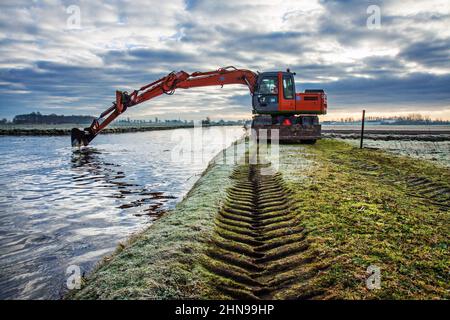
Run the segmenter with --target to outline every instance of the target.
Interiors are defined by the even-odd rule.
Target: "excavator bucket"
[[[94,137],[93,135],[88,132],[84,130],[81,130],[77,128],[73,128],[71,131],[71,141],[72,147],[74,147],[87,146]]]

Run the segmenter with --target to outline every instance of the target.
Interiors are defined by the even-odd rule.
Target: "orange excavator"
[[[83,129],[73,128],[71,132],[72,146],[86,146],[109,124],[129,108],[164,94],[172,95],[176,89],[182,89],[218,85],[241,84],[247,86],[252,96],[253,115],[252,126],[256,135],[263,135],[271,140],[270,132],[277,129],[279,141],[313,143],[322,136],[317,114],[326,114],[327,108],[327,97],[323,90],[307,90],[301,93],[295,93],[294,74],[288,68],[286,72],[255,72],[230,66],[209,72],[196,72],[189,74],[183,71],[169,73],[168,75],[129,93],[125,91],[116,91],[116,101],[96,119],[92,122],[91,126]]]

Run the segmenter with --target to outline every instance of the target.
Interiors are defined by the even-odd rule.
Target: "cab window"
[[[259,86],[259,94],[278,94],[278,81],[277,77],[266,77],[262,79]]]

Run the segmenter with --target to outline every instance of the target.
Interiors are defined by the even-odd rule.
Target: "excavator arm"
[[[256,86],[258,75],[250,70],[238,69],[231,67],[221,68],[215,71],[205,72],[196,72],[189,74],[183,71],[173,72],[164,77],[144,86],[130,94],[127,92],[116,91],[116,101],[96,119],[92,123],[89,127],[82,130],[75,128],[72,129],[71,136],[72,146],[86,146],[94,139],[96,135],[121,114],[129,108],[164,94],[172,95],[176,89],[184,89],[216,85],[241,84],[248,86],[251,94],[253,94]]]

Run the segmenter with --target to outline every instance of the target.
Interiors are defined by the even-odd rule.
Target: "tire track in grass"
[[[410,196],[422,199],[425,202],[436,206],[447,212],[450,207],[450,185],[444,183],[439,181],[434,181],[426,177],[414,175],[410,175],[405,178],[401,176],[396,176],[382,172],[382,167],[375,163],[365,163],[361,161],[353,160],[352,164],[354,168],[368,174],[377,173],[380,178],[392,183],[401,183],[405,185],[406,189],[406,193]],[[335,162],[339,164],[339,161],[333,161]]]
[[[228,190],[227,200],[217,214],[215,220],[216,227],[212,242],[207,251],[204,266],[214,277],[214,285],[220,292],[232,298],[271,299],[276,293],[315,276],[314,272],[303,273],[307,264],[313,262],[315,257],[309,257],[305,254],[309,247],[306,237],[306,232],[298,223],[292,201],[289,197],[289,192],[280,174],[265,175],[261,174],[262,165],[243,165],[236,168],[231,177],[236,182]]]

